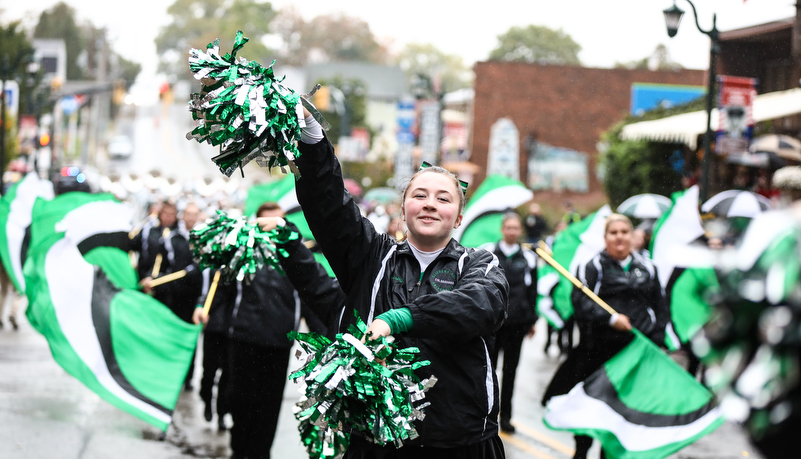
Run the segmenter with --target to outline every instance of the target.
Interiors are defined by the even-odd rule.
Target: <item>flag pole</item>
[[[163,257],[161,253],[157,253],[156,257],[151,275],[152,279],[158,276],[161,266]],[[162,239],[166,239],[170,233],[170,228],[164,228],[162,235]]]
[[[203,315],[208,316],[213,299],[217,288],[221,273],[222,272],[218,270],[215,274],[211,285],[203,306]]]
[[[611,315],[617,314],[615,310],[588,288],[579,280],[569,272],[555,260],[551,256],[548,252],[547,246],[541,241],[535,251],[540,257],[558,271],[562,275],[569,280],[586,295]]]
[[[176,272],[162,276],[158,278],[153,279],[150,284],[151,287],[156,287],[163,284],[177,280],[186,276],[187,272],[186,270],[181,270]]]

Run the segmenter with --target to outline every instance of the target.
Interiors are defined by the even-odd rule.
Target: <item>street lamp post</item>
[[[8,57],[3,55],[3,60],[0,64],[0,83],[2,83],[2,94],[0,94],[0,195],[4,195],[4,181],[6,149],[6,128],[7,130],[6,107],[7,103],[6,98],[7,88],[6,88],[9,70]]]
[[[711,123],[714,94],[714,88],[716,77],[716,60],[719,49],[719,32],[716,26],[716,14],[713,14],[712,27],[708,30],[703,30],[698,22],[698,17],[696,8],[691,0],[686,0],[692,8],[696,26],[700,32],[708,36],[711,40],[707,90],[705,105],[707,113],[707,121],[703,144],[704,153],[702,163],[702,186],[700,192],[700,196],[702,203],[707,200],[709,192],[709,169],[710,165],[712,134]],[[677,7],[674,0],[673,6],[663,11],[668,34],[671,38],[676,35],[684,11]]]

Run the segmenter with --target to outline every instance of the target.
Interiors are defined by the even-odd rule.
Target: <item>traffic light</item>
[[[125,79],[116,79],[113,84],[113,92],[112,99],[115,105],[122,105],[124,102],[127,90],[126,83]]]
[[[49,145],[51,138],[50,139],[50,134],[47,132],[43,132],[45,133],[40,134],[38,141],[39,147],[46,147]]]
[[[328,111],[330,107],[331,92],[329,86],[321,86],[314,94],[312,97],[312,101],[315,107],[320,111]]]
[[[164,100],[167,96],[171,88],[169,82],[163,82],[159,87],[159,96],[160,100]]]

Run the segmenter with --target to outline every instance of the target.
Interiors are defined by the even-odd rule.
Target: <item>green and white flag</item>
[[[620,352],[584,381],[575,386],[568,394],[551,398],[543,420],[550,429],[571,431],[576,434],[590,436],[600,441],[608,456],[620,459],[663,458],[677,451],[716,429],[724,422],[719,409],[715,405],[711,393],[635,328],[635,339]]]
[[[26,237],[31,221],[33,207],[37,197],[48,200],[54,197],[53,185],[49,180],[41,180],[35,173],[29,173],[21,181],[9,188],[6,194],[0,200],[0,254],[0,259],[5,270],[18,292],[25,293],[25,283],[23,275],[23,267],[28,248],[29,241]]]
[[[554,260],[574,275],[580,266],[584,265],[605,248],[604,227],[606,219],[612,212],[610,206],[606,205],[600,209],[579,222],[571,224],[557,235],[552,248]],[[563,277],[553,268],[548,265],[538,271],[538,298],[537,307],[539,315],[546,318],[553,327],[560,329],[564,326],[564,321],[570,318],[573,314],[571,295],[574,285],[567,279]]]
[[[260,205],[269,201],[277,203],[285,213],[285,218],[296,226],[304,239],[311,240],[315,239],[310,229],[296,196],[295,185],[295,178],[291,173],[283,178],[270,182],[252,186],[248,191],[245,204],[245,215],[254,217]],[[313,254],[317,262],[323,266],[331,277],[335,276],[327,260],[322,253],[314,252]]]
[[[693,248],[692,244],[700,238],[704,233],[698,208],[698,185],[672,195],[673,204],[655,225],[652,239],[651,250],[652,261],[658,272],[658,277],[671,312],[671,323],[666,331],[666,344],[669,349],[674,350],[679,348],[681,343],[686,343],[709,319],[712,310],[705,300],[707,292],[718,287],[718,282],[712,267],[712,261],[705,248]]]
[[[520,182],[511,178],[499,175],[491,175],[484,180],[475,192],[466,206],[460,227],[454,230],[453,237],[465,247],[478,247],[484,244],[497,242],[502,238],[501,229],[503,214],[533,199],[533,193]]]
[[[68,372],[105,400],[163,430],[168,427],[202,327],[186,323],[173,314],[167,306],[137,290],[137,277],[127,255],[132,214],[130,209],[107,194],[101,195],[73,192],[56,197],[53,201],[37,200],[34,206],[30,250],[24,269],[29,304],[26,315],[34,328],[46,337],[55,360]]]

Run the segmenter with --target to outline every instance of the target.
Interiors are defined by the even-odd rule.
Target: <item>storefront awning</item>
[[[707,111],[695,111],[660,119],[630,124],[624,127],[621,133],[621,138],[625,140],[646,140],[668,142],[684,143],[691,149],[696,149],[698,136],[706,131]],[[754,122],[759,122],[788,116],[801,113],[801,88],[758,95],[754,100],[753,111]],[[713,131],[717,130],[719,117],[716,107],[712,112],[711,126]]]

